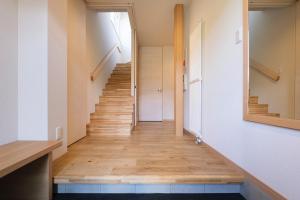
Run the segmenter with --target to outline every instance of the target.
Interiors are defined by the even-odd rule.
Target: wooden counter
[[[0,146],[0,196],[4,199],[25,199],[36,200],[34,199],[43,200],[48,200],[52,198],[52,151],[62,145],[62,143],[58,141],[17,141],[12,143]]]

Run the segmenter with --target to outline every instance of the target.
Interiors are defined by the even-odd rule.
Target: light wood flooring
[[[132,135],[127,137],[117,136],[89,136],[69,147],[68,152],[54,163],[54,183],[85,183],[106,184],[110,183],[139,184],[145,183],[156,184],[162,183],[170,184],[174,183],[198,184],[202,183],[213,184],[239,183],[243,182],[243,176],[241,172],[229,165],[217,154],[204,144],[196,145],[192,136],[186,134],[182,137],[176,137],[173,123],[164,123],[144,122],[138,124]]]

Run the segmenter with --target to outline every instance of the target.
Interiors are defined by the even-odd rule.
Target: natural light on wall
[[[127,12],[111,12],[110,14],[110,18],[117,36],[119,41],[119,43],[123,56],[123,61],[125,62],[129,62],[131,58],[131,27],[129,17]]]

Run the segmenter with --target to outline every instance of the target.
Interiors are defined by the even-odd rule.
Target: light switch
[[[61,127],[57,127],[56,130],[56,140],[62,140],[63,138],[63,128]]]
[[[243,28],[242,27],[238,29],[235,33],[235,42],[236,44],[240,44],[243,40]]]

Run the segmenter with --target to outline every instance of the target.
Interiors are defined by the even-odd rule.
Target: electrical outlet
[[[56,140],[62,140],[63,138],[63,128],[61,127],[57,127],[56,130]]]

